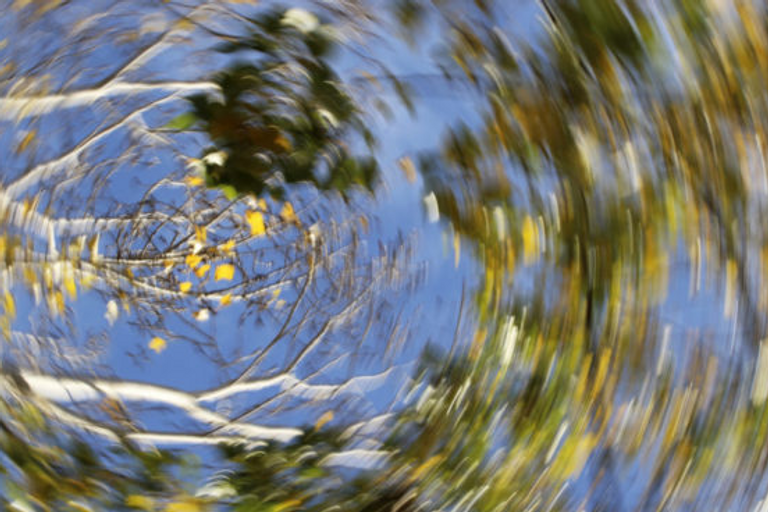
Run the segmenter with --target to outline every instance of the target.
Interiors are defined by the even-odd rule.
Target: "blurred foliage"
[[[212,510],[353,510],[648,510],[753,509],[768,465],[768,362],[766,336],[768,247],[765,150],[768,146],[768,100],[764,92],[768,70],[768,18],[762,3],[671,0],[651,4],[632,0],[559,0],[540,3],[546,31],[535,42],[512,42],[493,21],[500,7],[493,2],[405,0],[391,4],[400,31],[412,42],[428,23],[444,23],[440,63],[449,77],[462,75],[477,95],[482,122],[448,127],[441,147],[418,158],[425,190],[434,196],[438,213],[454,236],[454,250],[471,246],[478,272],[473,305],[466,308],[468,326],[457,330],[457,342],[449,353],[426,352],[409,401],[399,410],[382,442],[390,459],[378,469],[347,474],[329,468],[325,458],[352,447],[340,428],[312,429],[293,443],[222,447],[224,470],[195,496],[167,469],[180,461],[165,452],[122,451],[126,472],[117,477],[82,444],[66,453],[38,414],[9,405],[2,436],[9,496],[52,510],[78,509],[71,500],[88,500],[111,509]],[[327,62],[334,43],[333,30],[304,11],[274,11],[255,21],[252,39],[229,43],[223,51],[253,53],[259,57],[232,66],[215,78],[223,94],[191,97],[192,110],[167,125],[172,130],[202,129],[214,145],[199,161],[208,183],[232,194],[282,195],[285,183],[307,182],[346,193],[353,184],[373,189],[376,173],[374,161],[351,156],[344,138],[353,135],[372,143],[358,109]],[[675,260],[683,259],[693,297],[702,289],[702,275],[722,298],[725,317],[736,321],[744,358],[725,353],[725,341],[708,345],[672,332],[663,319]],[[93,474],[108,490],[76,475]]]
[[[231,197],[247,194],[259,197],[266,193],[276,198],[283,197],[285,184],[309,182],[321,189],[334,189],[346,195],[354,185],[372,191],[378,171],[374,157],[354,157],[350,149],[356,138],[367,143],[370,153],[374,141],[355,104],[331,66],[330,59],[338,38],[331,25],[322,23],[315,15],[302,9],[279,10],[275,9],[250,21],[251,35],[221,45],[220,52],[237,54],[237,61],[213,79],[220,89],[220,95],[199,94],[189,98],[192,109],[171,121],[167,127],[178,130],[197,128],[206,133],[213,144],[197,163],[203,172],[208,185],[221,188]]]

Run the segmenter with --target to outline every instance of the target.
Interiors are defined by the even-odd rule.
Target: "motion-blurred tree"
[[[739,3],[671,1],[651,5],[629,0],[602,2],[540,1],[546,31],[537,40],[512,44],[500,28],[487,28],[504,13],[502,4],[489,2],[472,9],[458,2],[433,2],[445,19],[447,67],[475,87],[483,118],[480,123],[451,128],[440,152],[423,155],[420,165],[438,210],[456,232],[456,248],[467,238],[483,263],[485,278],[477,293],[478,327],[466,361],[448,382],[468,395],[476,384],[478,395],[466,403],[469,411],[498,388],[507,407],[496,407],[506,426],[492,472],[477,464],[477,480],[455,466],[462,460],[485,460],[493,453],[447,462],[448,488],[465,497],[475,491],[477,510],[548,508],[647,509],[749,508],[762,499],[757,490],[765,474],[765,338],[766,334],[765,259],[765,116],[765,6],[758,2]],[[666,298],[673,278],[696,297],[713,283],[723,292],[719,304],[741,347],[717,338],[706,344],[694,327],[683,333],[665,316],[672,301]],[[437,422],[423,427],[424,436],[442,432],[446,414],[462,408],[443,404]],[[452,443],[437,434],[435,457]],[[426,2],[410,2],[421,6],[408,12],[430,13]],[[691,270],[687,282],[674,267]],[[461,447],[464,439],[444,433]]]
[[[360,118],[362,109],[324,59],[329,27],[302,10],[243,21],[259,29],[245,38],[224,34],[209,16],[215,12],[242,20],[241,14],[217,3],[185,10],[176,26],[155,40],[169,42],[170,32],[195,26],[256,60],[233,62],[212,82],[124,83],[123,79],[156,48],[152,42],[95,87],[19,94],[21,80],[0,104],[0,113],[23,120],[121,94],[172,92],[173,100],[192,91],[191,111],[165,115],[156,123],[132,123],[167,100],[154,98],[141,106],[113,104],[129,112],[92,132],[59,159],[45,161],[8,180],[3,189],[8,225],[6,275],[22,276],[53,312],[61,312],[87,275],[108,290],[108,318],[122,315],[119,305],[128,304],[154,338],[149,347],[159,352],[178,331],[164,318],[169,312],[206,318],[235,299],[261,318],[279,299],[271,291],[291,285],[272,340],[245,355],[238,375],[215,388],[195,394],[162,386],[79,376],[64,378],[25,366],[4,379],[12,395],[2,436],[17,499],[43,507],[61,503],[77,511],[82,501],[136,509],[199,510],[219,506],[242,510],[478,510],[754,509],[768,465],[768,444],[765,265],[766,149],[768,24],[763,4],[669,0],[652,4],[629,0],[541,0],[543,31],[534,41],[511,41],[503,23],[509,4],[489,1],[407,0],[392,4],[400,33],[413,44],[425,26],[438,33],[439,63],[447,79],[469,83],[482,120],[448,128],[442,147],[418,158],[432,218],[442,218],[453,233],[456,253],[469,244],[479,276],[473,304],[463,307],[453,346],[447,354],[427,353],[403,403],[364,444],[358,438],[370,423],[327,427],[328,415],[304,429],[263,427],[244,421],[266,402],[237,414],[224,415],[207,404],[241,391],[282,383],[282,393],[317,398],[337,397],[347,384],[319,385],[293,372],[330,331],[348,325],[347,340],[366,335],[369,324],[381,329],[375,285],[395,275],[397,254],[382,253],[379,264],[361,265],[351,225],[360,221],[345,207],[338,236],[327,236],[328,197],[294,186],[302,181],[352,197],[350,183],[372,189],[375,166],[345,167],[354,153],[345,137],[371,139]],[[76,205],[90,209],[78,217],[49,217],[62,211],[85,177],[103,185],[112,170],[169,144],[170,137],[194,137],[196,128],[204,133],[198,156],[177,155],[197,170],[152,176],[142,200],[125,216],[106,218],[104,209],[127,201],[104,196]],[[690,271],[691,297],[705,290],[704,277],[722,290],[724,311],[744,349],[737,354],[723,342],[705,344],[696,333],[682,333],[665,318],[674,263]],[[134,443],[164,439],[222,444],[223,471],[196,493],[174,474],[170,453],[135,450]],[[94,456],[64,455],[46,424],[50,420],[116,440],[127,469],[118,476],[97,466],[109,489],[78,479]],[[143,431],[124,404],[150,397],[212,427],[196,433]],[[297,331],[307,334],[278,371],[254,378],[267,353]],[[331,22],[363,37],[367,17],[384,13],[362,4],[350,4],[349,18],[330,11]],[[116,162],[87,160],[98,144],[111,156],[118,145],[108,134],[128,126],[139,135]],[[46,394],[94,402],[105,417],[45,400]],[[346,457],[375,462],[376,470],[351,474],[331,469]],[[37,129],[30,125],[17,144],[21,155],[34,150]],[[266,279],[258,270],[267,255],[282,268]],[[308,206],[297,212],[285,196],[293,194]],[[5,294],[6,318],[17,308],[13,295]],[[345,347],[333,345],[327,362],[343,356]],[[76,238],[102,229],[101,241]],[[232,279],[237,284],[220,290],[215,283]]]
[[[18,24],[9,23],[9,35],[20,42],[48,23],[59,39],[48,52],[3,40],[0,117],[14,138],[0,191],[3,358],[14,369],[2,382],[26,388],[25,399],[54,420],[113,442],[214,445],[225,440],[291,440],[303,435],[299,426],[275,426],[279,411],[307,410],[306,416],[342,408],[359,416],[376,411],[365,395],[406,371],[393,357],[381,357],[402,335],[396,308],[381,291],[400,288],[411,250],[403,239],[370,252],[358,231],[366,226],[364,195],[372,189],[376,174],[373,158],[355,159],[348,148],[356,143],[350,131],[367,134],[354,101],[326,58],[332,46],[366,28],[367,18],[354,1],[316,9],[334,25],[321,24],[307,9],[270,10],[212,2],[191,6],[178,2],[81,6],[15,2],[6,7]],[[140,365],[179,345],[187,348],[184,357],[200,364],[199,379],[183,388],[159,383],[162,379],[131,380],[109,363],[129,355]],[[140,333],[137,342],[115,347],[109,329],[124,326]],[[242,342],[217,335],[216,323],[240,327]],[[239,44],[251,49],[240,61],[210,49],[237,50]],[[172,421],[156,429],[158,411],[170,412]],[[245,168],[269,160],[244,182]],[[85,302],[89,318],[76,320],[77,311]],[[229,113],[241,117],[234,123],[223,120]],[[29,313],[35,318],[30,327],[22,319]],[[226,185],[239,187],[228,196]],[[107,39],[118,44],[105,50]]]

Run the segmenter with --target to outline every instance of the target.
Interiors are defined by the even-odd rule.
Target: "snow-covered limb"
[[[368,391],[380,387],[389,376],[398,368],[392,367],[380,373],[371,375],[362,375],[350,378],[339,384],[311,384],[296,378],[292,373],[286,373],[271,377],[242,382],[233,383],[220,388],[199,394],[197,400],[204,402],[222,400],[237,394],[262,390],[274,386],[280,386],[282,390],[288,391],[297,396],[315,399],[330,398],[346,392],[361,395]]]
[[[289,441],[303,433],[299,429],[288,427],[269,427],[242,423],[232,422],[226,417],[199,405],[196,397],[192,394],[165,387],[135,382],[108,381],[102,380],[84,381],[65,378],[56,378],[22,371],[21,376],[36,395],[56,403],[76,404],[80,402],[95,402],[107,398],[117,399],[122,402],[145,403],[160,403],[178,408],[186,413],[189,417],[212,427],[221,427],[221,433],[229,433],[251,439],[268,439],[280,441]]]
[[[376,374],[355,376],[337,384],[313,384],[300,380],[292,374],[286,374],[239,383],[235,383],[208,391],[191,393],[164,386],[140,382],[97,379],[91,380],[56,377],[24,371],[20,374],[35,393],[51,401],[72,403],[99,401],[106,397],[113,397],[125,402],[161,403],[179,408],[190,413],[191,417],[210,423],[218,421],[219,417],[210,416],[211,412],[198,404],[227,399],[240,393],[253,392],[277,386],[295,396],[313,399],[326,398],[345,393],[361,395],[379,387],[400,367],[391,367]]]
[[[223,444],[243,444],[253,449],[265,446],[267,442],[243,436],[213,435],[189,433],[137,432],[119,434],[108,427],[80,417],[60,407],[53,405],[50,411],[52,416],[63,423],[101,437],[112,442],[118,442],[122,438],[150,447],[180,445],[205,446],[217,446]],[[346,467],[360,469],[370,469],[383,466],[392,454],[383,450],[357,448],[338,452],[327,456],[321,461],[322,465],[329,467]],[[300,435],[303,432],[297,429]]]
[[[25,117],[46,115],[52,112],[59,112],[65,109],[94,106],[99,101],[112,98],[156,92],[167,93],[186,93],[215,92],[220,88],[212,82],[204,81],[195,82],[169,81],[153,83],[131,82],[116,82],[97,88],[37,96],[8,96],[0,98],[0,121],[18,121]]]
[[[106,398],[112,398],[124,403],[151,403],[167,405],[185,412],[188,417],[215,428],[217,432],[224,434],[228,433],[254,439],[270,439],[287,441],[301,434],[300,429],[265,427],[230,419],[205,407],[202,403],[226,399],[238,393],[257,391],[273,386],[280,386],[283,393],[311,399],[331,398],[344,393],[360,395],[382,386],[398,367],[392,367],[378,374],[356,376],[338,384],[311,384],[300,380],[291,374],[249,382],[232,384],[210,392],[191,393],[164,386],[130,381],[91,380],[56,377],[25,371],[19,373],[35,395],[49,401],[61,404],[74,404],[86,402],[98,402]]]
[[[173,217],[168,214],[161,212],[142,213],[129,217],[96,217],[92,216],[72,217],[52,217],[28,207],[23,201],[12,199],[4,190],[0,190],[0,211],[10,225],[24,230],[32,236],[47,237],[52,233],[57,237],[64,235],[68,236],[89,235],[95,233],[132,226],[148,225],[159,222],[166,221],[178,222],[187,220],[183,217]]]
[[[73,148],[62,155],[47,162],[41,163],[11,182],[5,185],[5,194],[10,198],[18,198],[23,193],[35,185],[39,185],[42,180],[49,178],[63,171],[66,177],[78,167],[81,155],[88,149],[105,140],[107,136],[124,127],[134,119],[155,108],[165,103],[177,100],[181,97],[181,93],[175,92],[148,103],[142,107],[138,108],[105,128],[91,134],[81,141]]]
[[[389,452],[382,450],[353,449],[332,454],[326,457],[322,460],[321,464],[328,467],[346,467],[358,469],[373,469],[382,467],[387,461],[392,454]]]

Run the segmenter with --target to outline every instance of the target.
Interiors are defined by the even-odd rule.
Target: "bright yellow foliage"
[[[190,268],[194,269],[201,263],[202,259],[202,257],[198,255],[194,254],[190,254],[185,258],[185,262]]]
[[[5,314],[9,317],[13,318],[16,314],[16,307],[14,298],[12,294],[7,290],[4,295],[4,306]]]
[[[280,217],[287,223],[296,221],[296,215],[293,207],[290,202],[286,202],[280,212]]]
[[[281,512],[293,509],[302,504],[301,500],[295,499],[291,499],[286,501],[272,507],[272,512]]]
[[[150,349],[159,354],[167,347],[167,342],[163,338],[159,337],[155,337],[151,339],[148,345]]]
[[[64,280],[64,287],[67,293],[71,299],[75,299],[77,296],[77,290],[75,281],[73,275],[67,275]]]
[[[235,269],[234,265],[230,264],[224,264],[217,267],[215,271],[215,277],[214,275],[216,281],[227,280],[232,280],[234,277]]]
[[[164,512],[203,512],[200,504],[194,502],[186,501],[176,502],[170,503],[165,507]]]
[[[205,182],[203,178],[196,176],[186,176],[185,181],[189,186],[193,187],[197,187],[202,186]]]
[[[523,222],[522,230],[523,254],[524,263],[529,264],[534,263],[538,258],[538,231],[535,223],[531,216],[526,216]]]
[[[192,283],[188,281],[179,284],[179,290],[181,293],[185,293],[189,292],[192,286]]]
[[[235,245],[235,239],[231,239],[219,246],[219,251],[225,254],[230,254],[233,252]]]
[[[204,226],[195,226],[195,237],[198,242],[202,244],[205,244],[207,240],[207,228]]]
[[[154,501],[150,498],[145,496],[137,495],[129,495],[126,499],[126,506],[143,510],[148,510],[146,511],[154,510]]]
[[[262,213],[258,211],[247,211],[245,215],[246,220],[250,227],[250,231],[252,236],[260,236],[264,234],[266,230],[264,219]]]

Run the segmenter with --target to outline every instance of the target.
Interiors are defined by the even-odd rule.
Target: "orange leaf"
[[[23,152],[33,141],[36,135],[36,130],[30,130],[21,141],[17,147],[16,151],[19,153]]]
[[[320,429],[329,422],[333,420],[335,414],[331,411],[328,411],[322,414],[315,424],[315,431]]]
[[[404,157],[397,161],[401,169],[405,175],[408,182],[413,184],[416,180],[416,169],[414,164],[410,157]]]

